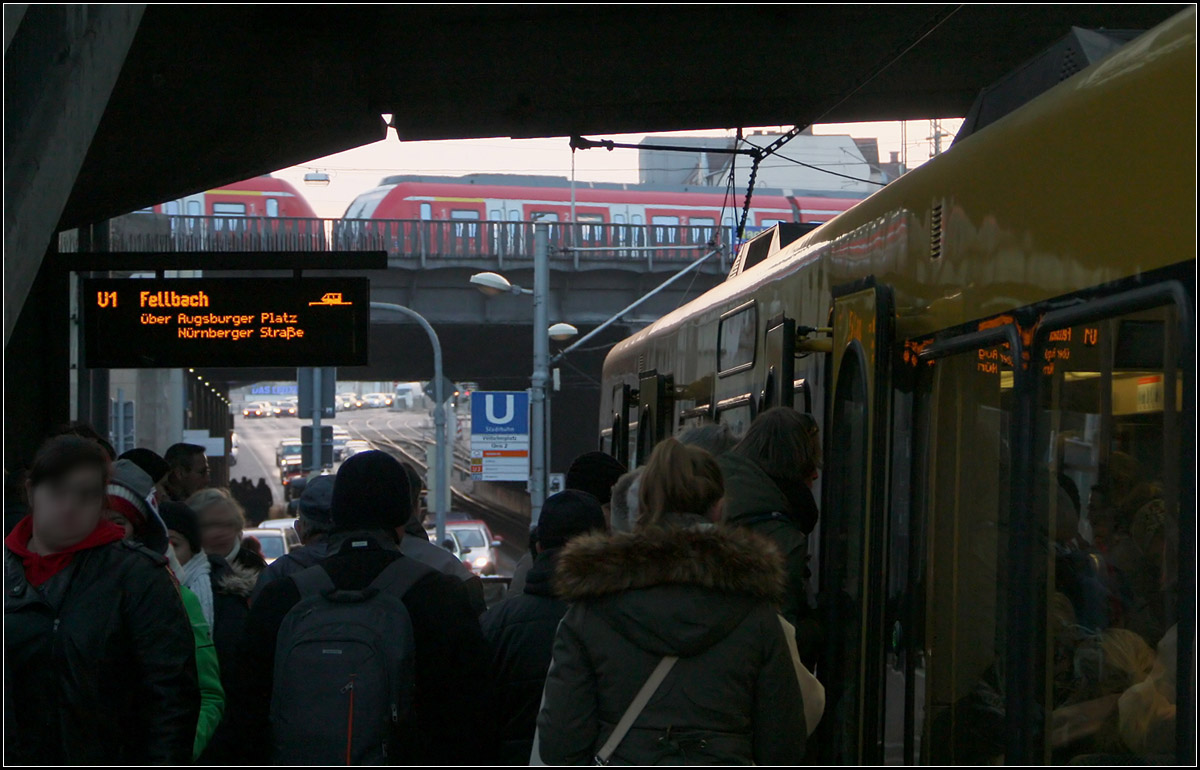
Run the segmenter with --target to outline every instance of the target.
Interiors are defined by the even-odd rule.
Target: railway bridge
[[[515,295],[485,296],[469,283],[470,275],[486,270],[501,273],[516,285],[533,286],[533,222],[194,216],[135,213],[110,220],[99,232],[66,231],[59,238],[59,253],[80,251],[198,253],[195,269],[207,276],[278,277],[287,273],[257,270],[227,272],[204,269],[203,253],[252,251],[325,253],[329,269],[305,271],[305,275],[345,275],[338,257],[358,250],[387,251],[388,269],[360,272],[371,280],[372,300],[405,305],[424,315],[437,330],[443,346],[445,372],[451,379],[477,381],[484,388],[511,390],[527,388],[532,370],[532,303],[530,297]],[[721,282],[729,271],[731,228],[715,227],[552,223],[550,227],[550,322],[569,322],[585,334],[700,257],[717,252],[687,276],[663,290],[596,337],[593,344],[571,354],[560,367],[560,396],[552,400],[553,421],[564,440],[556,441],[554,465],[565,467],[574,455],[593,447],[590,442],[573,442],[564,437],[593,435],[600,398],[598,377],[606,350],[614,343]],[[397,314],[377,313],[372,318],[368,366],[339,368],[339,380],[429,380],[433,365],[424,331]],[[263,367],[199,370],[203,380],[227,388],[254,381],[292,379],[295,370]],[[137,275],[125,270],[113,276]]]

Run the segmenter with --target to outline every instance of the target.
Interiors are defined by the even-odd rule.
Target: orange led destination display
[[[83,282],[84,326],[86,365],[93,368],[335,366],[366,365],[370,297],[368,278],[200,278],[196,279],[88,279]]]

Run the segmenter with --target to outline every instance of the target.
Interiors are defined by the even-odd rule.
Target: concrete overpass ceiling
[[[700,6],[692,7],[572,6],[149,6],[59,225],[70,228],[378,140],[385,135],[380,113],[392,113],[401,138],[415,140],[508,136],[533,137],[823,122],[886,120],[965,114],[979,90],[1066,34],[1071,26],[1147,30],[1186,5],[1003,6]]]

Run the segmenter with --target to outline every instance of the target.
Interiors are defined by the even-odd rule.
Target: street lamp
[[[556,341],[564,341],[573,337],[578,334],[578,329],[571,324],[559,322],[549,327],[548,333],[550,338]]]
[[[531,415],[530,425],[531,463],[530,483],[531,525],[537,525],[546,495],[547,469],[547,427],[546,392],[549,379],[549,340],[552,333],[548,324],[549,264],[548,224],[543,220],[535,220],[534,225],[534,287],[532,291],[515,285],[499,274],[488,272],[473,275],[469,282],[491,297],[503,293],[533,294],[534,316],[533,322],[534,332],[533,347],[534,369],[531,379],[530,397]],[[566,334],[567,328],[556,328],[555,334]],[[567,327],[565,323],[555,327]]]
[[[494,272],[482,272],[471,276],[470,283],[487,296],[496,296],[507,293],[518,295],[523,294],[532,294],[532,291],[510,283],[505,277]]]

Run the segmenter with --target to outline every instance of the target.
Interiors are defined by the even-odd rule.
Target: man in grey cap
[[[331,553],[327,535],[333,530],[331,507],[335,476],[323,475],[308,481],[298,502],[298,518],[295,527],[303,545],[278,558],[260,573],[256,585],[249,598],[252,605],[266,586],[276,580],[284,578],[322,562]]]

